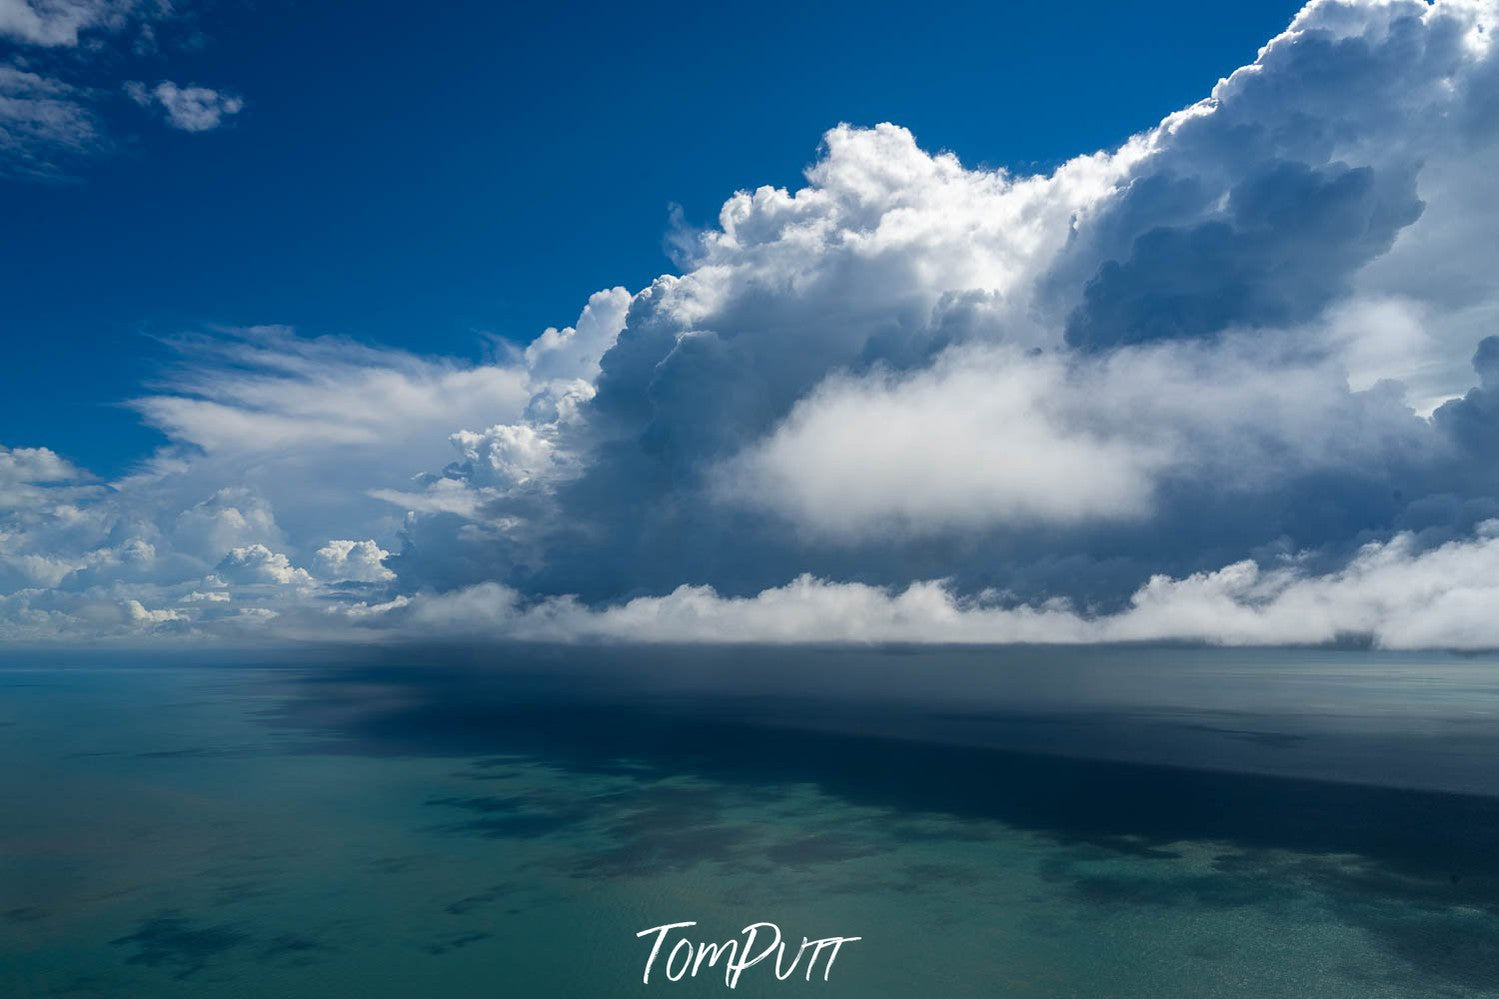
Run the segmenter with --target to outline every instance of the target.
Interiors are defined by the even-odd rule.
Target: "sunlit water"
[[[1125,649],[1088,652],[572,651],[546,649],[259,666],[14,657],[0,668],[0,996],[170,996],[785,995],[878,996],[1499,996],[1499,661],[1445,656]],[[694,919],[693,939],[729,939],[749,922],[772,920],[790,937],[855,936],[829,974],[776,981],[768,963],[747,969],[731,994],[720,971],[641,984],[648,947],[637,930]]]

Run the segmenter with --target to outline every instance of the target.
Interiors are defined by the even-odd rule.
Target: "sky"
[[[890,5],[579,7],[522,13],[450,4],[418,21],[407,8],[0,0],[0,577],[0,638],[19,643],[466,639],[591,641],[1098,642],[1165,639],[1250,644],[1357,642],[1404,647],[1499,647],[1499,248],[1499,77],[1493,0],[1322,0],[1296,5],[936,5],[916,19]]]
[[[1,64],[31,66],[45,78],[95,91],[84,101],[96,134],[76,156],[56,147],[22,175],[16,155],[0,166],[0,332],[10,356],[0,411],[6,444],[46,445],[102,475],[120,474],[164,441],[149,427],[107,408],[134,396],[167,359],[152,338],[222,326],[289,324],[304,334],[341,334],[422,353],[481,360],[493,337],[524,345],[548,326],[566,326],[592,291],[617,285],[637,289],[668,269],[673,204],[689,224],[711,224],[723,200],[740,188],[797,183],[825,130],[837,124],[903,123],[931,149],[953,149],[967,161],[1031,169],[1116,143],[1196,98],[1288,21],[1295,3],[1238,4],[1203,19],[1193,3],[1171,2],[1135,12],[1099,2],[1079,11],[1021,3],[945,4],[913,21],[903,4],[516,5],[452,2],[413,18],[408,4],[225,3],[172,6],[67,0],[56,11],[101,12],[74,44],[28,45],[19,14],[0,15]],[[156,84],[215,88],[243,102],[210,131],[186,132],[129,99],[125,83]],[[29,0],[0,0],[0,11],[30,10]]]

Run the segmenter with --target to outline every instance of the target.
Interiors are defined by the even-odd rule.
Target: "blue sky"
[[[479,358],[490,335],[525,343],[547,326],[569,323],[592,291],[618,284],[635,290],[674,266],[663,251],[673,203],[693,226],[713,223],[720,203],[737,188],[796,184],[827,127],[893,121],[910,128],[926,149],[952,149],[967,163],[1042,170],[1078,153],[1111,146],[1200,96],[1286,24],[1298,4],[932,4],[917,12],[902,4],[568,5],[446,4],[414,14],[405,4],[326,5],[273,3],[188,6],[156,28],[158,52],[133,54],[128,33],[94,32],[96,54],[0,43],[0,50],[105,92],[96,104],[114,149],[61,164],[62,179],[0,179],[0,333],[8,353],[0,399],[0,441],[51,448],[104,475],[122,472],[163,440],[114,404],[135,396],[169,358],[152,338],[221,325],[283,324],[431,353]],[[118,91],[130,79],[199,83],[243,96],[245,108],[211,133],[185,133],[152,120]]]
[[[0,640],[14,642],[427,640],[1078,643],[1168,639],[1237,644],[1360,642],[1395,648],[1499,646],[1499,44],[1499,0],[1314,0],[1307,4],[1015,7],[615,8],[518,16],[487,5],[412,14],[403,7],[168,5],[158,0],[0,0],[0,172],[5,392],[0,393]]]

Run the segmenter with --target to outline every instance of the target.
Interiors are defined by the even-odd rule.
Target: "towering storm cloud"
[[[681,641],[1101,641],[1166,638],[1238,642],[1324,642],[1355,636],[1388,645],[1499,646],[1499,148],[1499,6],[1490,0],[1316,2],[1205,99],[1113,150],[1079,157],[1042,177],[966,168],[955,153],[930,153],[898,125],[830,130],[802,188],[737,192],[712,228],[692,235],[682,274],[595,294],[571,328],[547,330],[529,346],[478,367],[266,328],[182,340],[180,367],[134,408],[172,443],[128,478],[101,483],[44,448],[0,450],[0,634],[12,640],[211,635],[374,638],[428,634]]]

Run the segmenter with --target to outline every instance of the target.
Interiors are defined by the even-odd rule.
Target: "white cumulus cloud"
[[[384,560],[390,556],[390,552],[383,550],[372,540],[355,541],[351,540],[331,540],[316,552],[316,565],[321,578],[336,581],[375,582],[387,582],[395,578],[395,574],[383,565]]]
[[[168,444],[126,477],[99,483],[45,449],[0,451],[0,636],[15,639],[470,636],[546,640],[1064,642],[1180,639],[1235,643],[1367,641],[1390,647],[1495,645],[1493,579],[1499,578],[1499,250],[1499,61],[1491,41],[1495,0],[1313,0],[1286,30],[1203,99],[1111,150],[1088,152],[1040,175],[972,166],[894,124],[831,127],[802,185],[735,192],[706,231],[679,240],[681,273],[592,295],[575,320],[482,364],[430,357],[266,326],[177,339],[179,360],[134,407]],[[204,128],[236,110],[222,93],[138,88],[140,99]],[[82,99],[15,70],[0,83],[32,102],[11,118],[46,122],[46,102]]]

